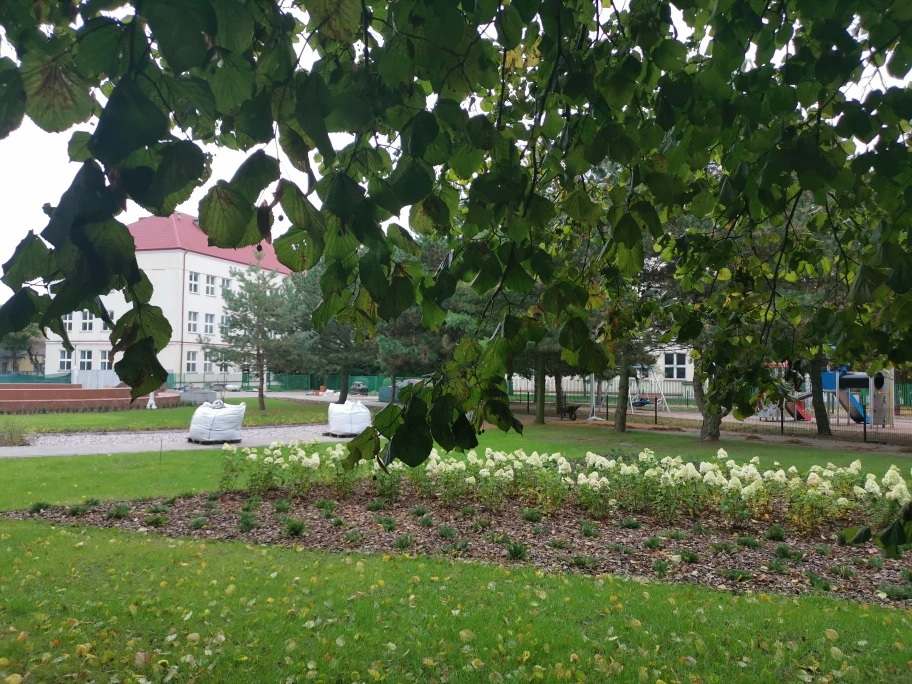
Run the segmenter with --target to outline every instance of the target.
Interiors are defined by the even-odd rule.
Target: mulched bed
[[[880,550],[872,544],[849,547],[835,544],[835,529],[809,536],[789,531],[784,542],[763,539],[770,524],[753,521],[737,528],[718,520],[702,520],[705,534],[692,533],[693,519],[668,526],[647,515],[635,515],[641,527],[633,530],[619,526],[621,518],[593,522],[582,508],[566,503],[556,513],[537,522],[523,520],[523,504],[511,503],[500,510],[488,510],[478,505],[450,508],[419,495],[405,481],[400,499],[379,511],[366,508],[378,499],[368,481],[360,481],[351,496],[341,499],[330,487],[316,486],[304,497],[292,499],[286,490],[272,490],[246,512],[256,520],[256,528],[244,533],[238,528],[249,493],[232,491],[213,501],[205,494],[185,498],[103,503],[73,516],[69,507],[54,507],[35,513],[20,510],[3,514],[13,520],[37,519],[67,525],[86,525],[216,541],[238,540],[253,544],[272,544],[335,552],[442,554],[482,562],[528,564],[550,571],[658,579],[663,567],[655,568],[656,561],[667,563],[663,580],[704,585],[722,590],[789,594],[824,593],[868,603],[912,607],[912,600],[885,595],[882,586],[912,586],[901,573],[912,569],[912,552],[897,560],[881,559]],[[167,506],[164,525],[150,527],[148,508],[155,505]],[[305,527],[301,536],[286,536],[286,518],[304,521]],[[511,560],[505,534],[511,542],[525,545],[525,560]],[[108,512],[120,503],[131,508],[122,519],[108,518]],[[411,509],[424,506],[433,525],[425,526]],[[786,544],[796,558],[776,560],[779,544]],[[760,544],[755,548],[738,544],[737,539],[753,535]],[[290,510],[277,514],[273,505],[281,499],[290,502]],[[443,539],[439,531],[442,526],[454,529],[456,535]],[[596,536],[584,536],[582,522],[589,521]],[[647,548],[646,541],[657,536],[661,541],[660,548]],[[332,512],[315,505],[322,500],[335,502]],[[379,523],[385,518],[394,520],[395,528],[388,531]],[[668,538],[673,529],[687,533],[684,539]],[[204,517],[206,526],[193,530],[193,521]],[[830,549],[824,556],[815,547],[824,545]],[[402,535],[411,536],[411,544],[406,547]],[[736,571],[747,571],[739,579]]]

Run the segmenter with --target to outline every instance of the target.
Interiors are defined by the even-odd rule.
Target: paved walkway
[[[135,453],[163,450],[167,451],[186,450],[207,450],[220,449],[222,444],[206,445],[193,444],[187,441],[187,430],[161,430],[157,431],[92,433],[52,433],[33,436],[34,443],[30,446],[18,447],[0,447],[0,458],[17,458]],[[321,442],[332,442],[347,441],[322,435],[329,428],[325,423],[316,425],[248,427],[242,430],[242,440],[238,447],[266,446],[275,441],[288,442],[294,439],[310,440],[315,438]]]

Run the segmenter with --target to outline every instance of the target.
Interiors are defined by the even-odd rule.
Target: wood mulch
[[[681,520],[675,525],[664,524],[649,515],[635,515],[642,527],[631,529],[619,526],[624,514],[612,520],[592,521],[580,507],[568,502],[552,515],[534,523],[523,518],[523,503],[511,502],[500,510],[488,510],[476,504],[446,508],[438,500],[422,497],[405,481],[400,499],[372,512],[367,506],[378,501],[369,481],[360,481],[351,496],[341,497],[328,486],[314,486],[306,496],[292,499],[286,490],[271,490],[258,506],[248,504],[248,492],[229,492],[212,501],[206,494],[172,500],[162,497],[141,501],[106,502],[73,516],[70,507],[54,507],[35,513],[20,510],[3,514],[13,520],[37,519],[64,525],[85,525],[215,541],[237,540],[253,544],[275,544],[321,551],[445,555],[481,562],[533,565],[547,571],[657,579],[694,584],[735,592],[761,592],[796,595],[815,592],[870,603],[912,608],[912,599],[895,598],[882,592],[882,586],[911,586],[902,573],[912,571],[912,553],[906,553],[898,560],[884,559],[875,545],[840,546],[835,542],[836,528],[808,536],[789,531],[784,542],[763,538],[771,524],[754,520],[736,528],[724,521],[702,519],[705,534],[692,533],[693,520]],[[163,526],[150,527],[148,508],[155,505],[168,506]],[[304,532],[299,536],[286,536],[286,519],[304,520]],[[238,529],[246,505],[257,526],[246,533]],[[525,560],[511,560],[507,539],[525,547]],[[107,515],[118,504],[129,506],[129,513],[119,520]],[[776,562],[779,545],[786,544],[795,557]],[[752,535],[761,543],[755,549],[736,541]],[[273,506],[279,499],[290,503],[289,511],[278,514]],[[427,508],[425,521],[411,511],[415,507]],[[686,538],[677,539],[666,536],[675,529],[686,533]],[[656,536],[661,542],[659,548],[647,548],[647,541]],[[317,505],[321,501],[335,502],[331,512]],[[193,521],[198,519],[206,525],[193,530]]]

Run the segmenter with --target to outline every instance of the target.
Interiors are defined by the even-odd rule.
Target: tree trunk
[[[545,361],[543,356],[539,354],[536,360],[535,379],[535,406],[536,410],[534,424],[545,424]]]
[[[340,378],[340,389],[339,398],[337,403],[344,404],[348,398],[350,370],[348,365],[341,367]]]
[[[623,354],[619,354],[617,358],[620,369],[617,404],[615,412],[614,431],[620,433],[626,432],[626,423],[627,411],[629,400],[630,381],[626,358]]]
[[[562,389],[562,374],[558,372],[559,373],[555,373],[556,406],[558,415],[561,415],[563,408],[565,404]]]
[[[256,351],[256,364],[259,375],[258,391],[259,411],[266,411],[265,398],[265,361],[262,348],[258,347]]]
[[[809,369],[811,378],[812,398],[812,403],[817,429],[818,436],[831,436],[832,434],[823,394],[822,381],[822,373],[824,369],[822,354],[819,352],[810,360]]]
[[[718,408],[710,411],[705,395],[702,382],[700,375],[695,367],[693,382],[694,395],[696,404],[702,415],[703,419],[700,436],[700,441],[705,442],[715,442],[719,441],[720,435],[720,428],[723,415]]]
[[[394,371],[391,378],[391,390],[389,404],[394,404],[396,399],[396,375]]]

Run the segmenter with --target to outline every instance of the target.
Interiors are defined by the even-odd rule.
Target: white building
[[[208,246],[208,239],[192,216],[176,213],[169,217],[146,217],[129,226],[136,248],[137,261],[154,286],[151,304],[160,307],[172,327],[171,341],[159,354],[160,363],[184,383],[199,383],[211,381],[238,381],[241,376],[241,369],[218,365],[203,349],[204,345],[218,346],[222,344],[221,329],[225,322],[223,291],[235,286],[232,270],[244,270],[248,265],[258,263],[263,268],[276,271],[283,277],[291,271],[278,262],[271,244],[262,243],[263,258],[258,262],[255,256],[256,246],[234,250]],[[92,386],[114,385],[120,382],[113,370],[109,327],[86,311],[71,314],[63,320],[75,351],[67,353],[60,338],[50,332],[46,348],[46,373],[72,372],[72,382]],[[120,292],[101,297],[111,317],[115,321],[131,308]]]

